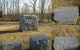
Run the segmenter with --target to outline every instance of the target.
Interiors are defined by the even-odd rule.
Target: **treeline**
[[[47,19],[49,20],[50,18],[49,15],[51,16],[51,3],[50,3],[50,0],[27,0],[23,2],[23,0],[0,0],[0,11],[1,13],[0,13],[0,20],[2,20],[2,21],[18,21],[19,20],[19,16],[22,16],[22,15],[29,15],[29,14],[32,15],[33,14],[33,15],[38,15],[40,19],[40,21],[43,21],[43,17],[44,19],[46,18]],[[27,1],[27,2],[26,2]],[[49,19],[48,19],[49,18]]]
[[[19,14],[19,16],[16,14],[15,15],[11,14],[7,14],[3,15],[1,18],[0,16],[0,21],[19,21],[19,17],[22,16],[24,14]],[[43,18],[41,19],[43,21],[40,21],[40,19],[39,20],[40,22],[51,22],[52,18],[52,14],[50,13],[43,13]],[[41,16],[41,14],[39,13],[34,14],[36,15],[40,18]],[[31,13],[29,14],[29,13],[25,15],[35,15]]]

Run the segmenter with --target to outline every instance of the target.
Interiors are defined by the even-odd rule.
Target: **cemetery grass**
[[[21,40],[22,42],[23,47],[22,48],[24,49],[29,47],[29,37],[32,36],[43,35],[43,34],[47,36],[48,36],[49,41],[50,40],[55,38],[53,37],[60,36],[73,36],[77,37],[80,42],[80,40],[79,38],[80,34],[79,36],[80,30],[80,26],[78,25],[56,25],[53,23],[39,23],[38,30],[32,31],[26,31],[22,32],[18,31],[19,27],[19,23],[17,22],[15,22],[11,23],[13,22],[8,22],[8,24],[5,23],[7,22],[0,22],[0,42],[12,40]]]

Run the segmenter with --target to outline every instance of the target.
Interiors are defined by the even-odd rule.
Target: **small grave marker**
[[[0,48],[2,50],[22,50],[22,46],[21,41],[15,41],[11,40],[13,41],[9,41],[5,42],[7,41],[1,43]]]
[[[40,36],[42,35],[38,36],[35,36],[30,38],[30,46],[29,44],[30,48],[29,46],[30,50],[47,50],[47,42],[48,38],[45,36]]]

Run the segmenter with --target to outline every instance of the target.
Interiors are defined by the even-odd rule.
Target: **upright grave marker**
[[[48,38],[46,36],[40,35],[41,36],[36,36],[30,37],[30,45],[29,46],[30,50],[47,50],[47,44]]]
[[[11,40],[13,41],[2,42],[0,45],[0,50],[22,50],[22,46],[21,41],[19,41],[13,40],[15,41]]]
[[[34,15],[23,15],[25,16],[20,16],[19,20],[20,20],[19,30],[23,31],[28,30],[36,30],[38,27],[38,20],[39,20],[38,16]]]
[[[56,50],[76,50],[79,44],[78,45],[78,40],[74,37],[56,37],[54,40],[54,44],[53,45],[55,49]]]
[[[70,24],[76,24],[77,22],[78,17],[79,15],[78,11],[78,7],[59,7],[55,9],[54,12],[54,20],[60,22],[62,22]]]

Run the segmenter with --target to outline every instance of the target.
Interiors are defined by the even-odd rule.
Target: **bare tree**
[[[19,15],[20,15],[20,11],[23,11],[19,9],[21,8],[19,5],[20,5],[20,0],[0,0],[0,9],[4,12],[2,13],[7,14],[7,17],[8,15],[11,21],[17,19],[18,19]],[[27,12],[33,11],[33,15],[34,14],[38,11],[40,10],[41,17],[41,19],[40,17],[41,21],[44,15],[45,9],[47,6],[47,0],[28,0],[28,2],[27,3],[23,3],[23,7],[22,8],[25,8],[23,10],[24,14],[27,14]],[[39,3],[36,2],[40,1],[39,2]],[[36,5],[40,4],[39,5],[39,6]],[[37,9],[38,7],[39,9],[39,10]]]
[[[33,0],[33,4],[32,2],[33,6],[33,10],[35,14],[36,9],[35,11],[36,7],[36,4],[37,0]]]
[[[2,12],[2,0],[0,0],[0,9]]]
[[[28,14],[30,10],[30,7],[25,4],[24,5],[22,9],[23,9],[23,14]]]
[[[0,18],[3,18],[2,17],[2,3],[1,2],[3,1],[0,0]],[[1,20],[3,19],[0,19]]]
[[[19,13],[19,5],[20,1],[19,3],[20,0],[5,0],[7,1],[6,4],[7,15],[8,15],[11,21],[18,19]]]
[[[49,5],[48,8],[48,19],[47,17],[49,23],[51,19],[51,5]]]
[[[15,9],[19,15],[19,8],[20,0],[15,0]]]
[[[9,3],[8,13],[9,11],[9,17],[11,21],[16,20],[18,20],[19,14],[19,8],[20,0],[10,0]]]
[[[31,7],[33,10],[34,15],[36,12],[36,6],[37,0],[28,0],[31,5],[28,5],[27,3],[24,5]]]
[[[39,0],[39,8],[41,16],[40,17],[40,21],[42,22],[44,16],[45,6],[47,5],[48,7],[47,2],[47,0]]]

